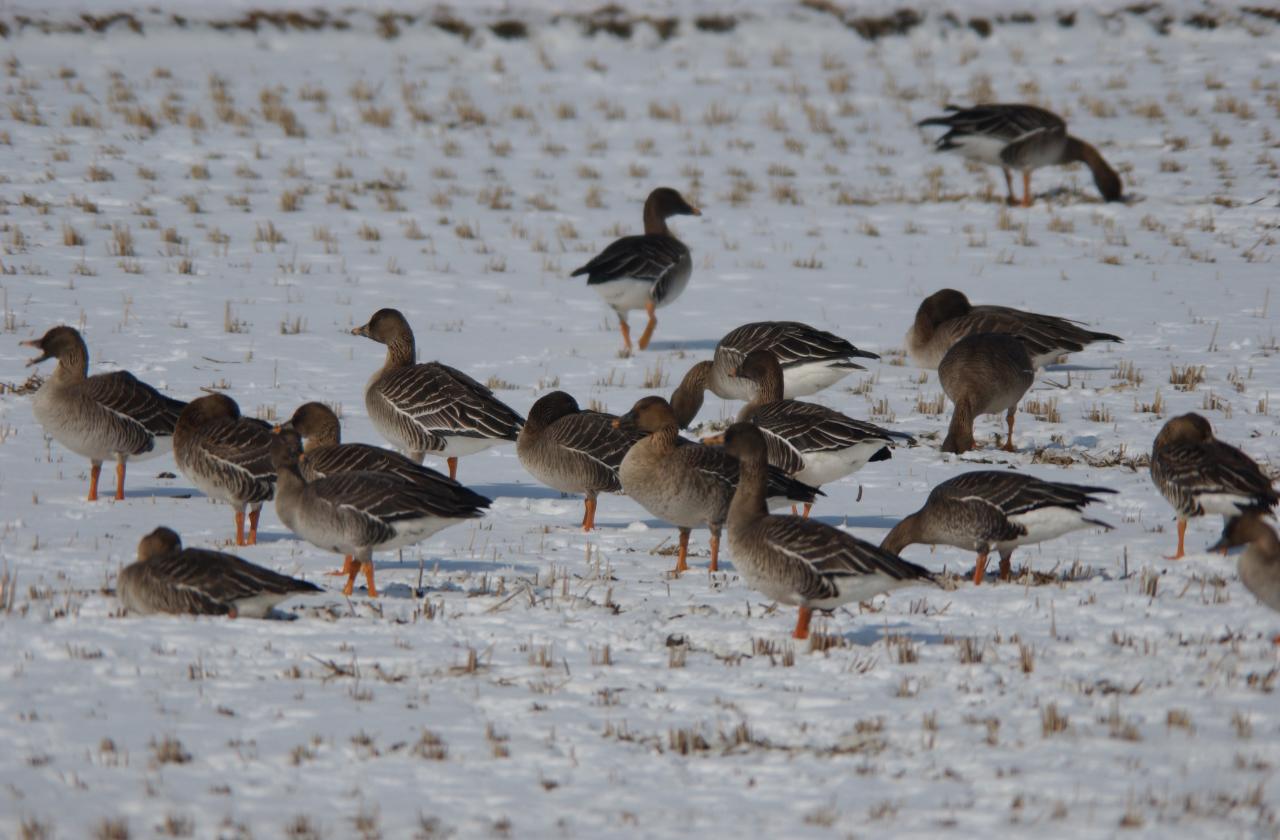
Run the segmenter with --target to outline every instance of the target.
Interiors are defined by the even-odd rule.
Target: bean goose
[[[717,571],[720,537],[739,474],[738,461],[720,448],[706,446],[679,438],[674,412],[668,402],[660,397],[645,397],[616,422],[620,426],[632,425],[647,436],[630,448],[623,459],[619,471],[623,491],[652,514],[679,528],[679,552],[674,574],[687,570],[688,541],[692,528],[705,524],[711,530],[709,571]],[[774,467],[767,471],[768,495],[771,499],[810,504],[820,492],[787,476]]]
[[[581,410],[572,396],[562,391],[555,391],[541,397],[532,407],[517,440],[517,454],[524,468],[539,481],[563,493],[585,493],[582,529],[588,532],[594,528],[598,493],[622,493],[619,469],[628,448],[643,436],[637,432],[615,427],[613,415]]]
[[[184,547],[177,533],[161,526],[141,539],[138,548],[137,561],[121,570],[117,588],[119,598],[128,611],[140,614],[163,613],[225,616],[265,618],[276,604],[294,595],[324,591],[315,584],[280,574],[226,553]]]
[[[179,470],[208,498],[229,503],[235,511],[236,545],[255,545],[262,504],[272,499],[276,477],[269,454],[272,427],[263,421],[242,417],[237,402],[223,394],[211,394],[192,401],[180,414],[174,435],[174,456]],[[247,507],[249,527],[247,539],[245,533],[245,515]]]
[[[492,501],[431,468],[419,464],[393,450],[362,443],[342,443],[339,419],[329,407],[317,402],[309,402],[299,407],[288,421],[276,427],[276,431],[293,430],[304,440],[304,457],[300,459],[299,468],[305,480],[311,481],[331,475],[356,472],[374,472],[443,496],[452,495],[456,505],[487,508]],[[341,570],[329,574],[350,576],[354,561],[351,556],[346,556]]]
[[[498,444],[516,440],[523,418],[496,397],[490,389],[458,370],[438,362],[416,364],[416,350],[413,332],[404,316],[396,309],[380,309],[367,324],[351,331],[387,346],[385,365],[373,375],[366,386],[365,401],[370,418],[379,433],[419,463],[428,452],[446,458],[450,478],[456,478],[458,458],[479,452]]]
[[[1239,556],[1238,567],[1242,583],[1259,601],[1273,610],[1280,611],[1280,542],[1274,529],[1264,522],[1260,514],[1252,512],[1228,520],[1221,539],[1211,550],[1226,550],[1240,546],[1247,546]],[[1280,634],[1273,638],[1274,644],[1280,644]]]
[[[767,350],[751,351],[733,375],[751,383],[756,389],[755,397],[739,412],[737,420],[755,425],[764,435],[770,464],[805,484],[817,487],[852,474],[871,461],[891,459],[891,445],[904,442],[915,445],[912,436],[887,430],[873,424],[857,420],[822,405],[783,399],[783,372],[775,356]],[[723,442],[723,436],[703,440],[707,444]],[[803,516],[808,516],[812,506],[806,503]]]
[[[1108,488],[1044,481],[1024,474],[1006,471],[974,471],[957,476],[934,487],[923,507],[897,524],[882,541],[881,548],[897,554],[911,544],[948,545],[977,552],[978,557],[972,581],[979,585],[984,577],[988,554],[994,550],[1000,554],[1000,576],[1003,581],[1010,578],[1012,553],[1016,547],[1042,542],[1081,528],[1099,527],[1111,530],[1111,526],[1099,520],[1085,518],[1082,508],[1099,501],[1096,494],[1117,492]]]
[[[725,434],[725,450],[739,459],[741,476],[728,513],[729,543],[735,566],[747,585],[776,601],[800,607],[793,638],[807,639],[812,609],[832,610],[843,604],[866,600],[899,587],[936,582],[933,574],[924,568],[824,523],[796,516],[770,515],[766,504],[767,446],[763,433],[750,423],[735,423]]]
[[[1010,452],[1016,451],[1012,439],[1017,404],[1034,382],[1034,368],[1022,343],[1012,336],[992,333],[982,333],[963,338],[948,351],[938,368],[939,379],[945,393],[955,405],[947,435],[940,451],[960,454],[975,448],[973,426],[976,416],[1004,412],[1007,420],[1008,437],[1003,449]]]
[[[685,288],[691,275],[692,263],[689,249],[671,233],[666,220],[673,215],[701,215],[701,211],[683,198],[676,190],[664,187],[653,190],[645,201],[643,212],[644,234],[619,238],[588,263],[572,272],[571,276],[587,275],[588,286],[594,288],[615,311],[626,350],[632,349],[627,313],[636,309],[646,309],[648,322],[638,341],[640,350],[646,349],[657,323],[655,310],[675,301]]]
[[[298,465],[303,446],[296,432],[281,429],[272,440],[270,449],[271,461],[278,474],[276,506],[278,518],[298,536],[320,548],[354,558],[343,593],[351,595],[356,577],[363,569],[370,597],[377,597],[372,556],[374,550],[389,550],[415,544],[448,526],[484,515],[484,506],[474,501],[475,494],[458,494],[451,485],[414,485],[387,474],[371,472],[338,473],[309,481],[304,478]]]
[[[1177,515],[1178,544],[1176,554],[1165,559],[1176,560],[1185,556],[1185,535],[1189,518],[1219,513],[1228,520],[1247,512],[1265,512],[1277,507],[1278,497],[1271,481],[1251,458],[1239,449],[1215,438],[1210,423],[1201,415],[1190,413],[1169,419],[1153,442],[1150,470],[1153,483],[1174,508]]]
[[[125,370],[88,376],[88,349],[78,331],[66,326],[50,328],[40,339],[21,342],[41,351],[41,355],[28,361],[28,367],[55,357],[58,361],[54,373],[41,385],[33,400],[33,414],[48,434],[71,451],[91,461],[88,501],[96,501],[102,463],[110,458],[116,460],[116,500],[123,500],[126,465],[129,460],[142,460],[170,451],[177,418],[186,403],[164,396]]]
[[[754,392],[753,386],[734,374],[751,351],[767,350],[777,358],[783,373],[783,397],[787,399],[816,393],[839,381],[853,371],[866,369],[852,359],[880,359],[878,355],[859,349],[843,338],[800,322],[784,321],[769,321],[744,324],[729,332],[717,343],[712,360],[696,363],[686,374],[672,395],[671,402],[682,428],[687,428],[701,409],[707,389],[725,400],[750,400]]]
[[[1036,368],[1041,368],[1068,353],[1080,351],[1088,344],[1099,341],[1122,342],[1122,338],[1115,335],[1087,330],[1076,321],[994,305],[973,306],[964,294],[952,289],[942,289],[927,298],[920,304],[914,322],[905,339],[908,352],[915,363],[922,368],[936,369],[948,350],[959,340],[969,335],[980,333],[1002,333],[1014,335],[1024,343]]]
[[[1006,180],[1009,205],[1018,203],[1014,195],[1011,170],[1021,170],[1023,177],[1023,208],[1032,204],[1030,181],[1032,170],[1042,167],[1082,162],[1091,170],[1095,184],[1106,202],[1122,199],[1122,183],[1120,177],[1092,145],[1067,133],[1066,123],[1061,117],[1045,109],[1025,104],[985,104],[969,108],[947,105],[948,115],[928,118],[919,122],[919,126],[944,126],[949,130],[936,141],[937,151],[956,151],[968,159],[1002,168]]]

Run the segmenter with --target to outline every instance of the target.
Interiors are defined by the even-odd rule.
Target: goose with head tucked
[[[263,503],[273,498],[276,475],[270,460],[271,425],[262,421],[241,416],[238,404],[226,394],[214,393],[197,399],[188,404],[179,417],[174,436],[174,456],[178,468],[199,490],[212,499],[230,504],[235,511],[236,545],[256,545],[259,519]],[[245,534],[246,507],[248,511],[249,531]]]
[[[632,349],[627,312],[641,308],[647,311],[648,322],[638,341],[641,351],[647,348],[657,323],[655,309],[674,303],[686,286],[692,273],[692,260],[689,248],[671,233],[666,220],[675,215],[701,215],[701,211],[672,188],[660,187],[651,192],[645,202],[643,212],[644,234],[619,238],[585,265],[572,272],[571,276],[587,275],[587,281],[616,312],[626,352]]]
[[[353,329],[352,333],[386,345],[387,353],[384,366],[374,373],[365,388],[365,402],[371,421],[381,435],[418,463],[429,453],[446,459],[450,478],[456,478],[458,458],[482,451],[496,445],[516,440],[523,418],[495,396],[490,389],[460,371],[439,362],[417,363],[414,334],[403,314],[394,309],[385,308],[375,312],[367,324]]]
[[[116,461],[116,500],[123,500],[127,461],[150,458],[170,451],[179,414],[186,404],[165,396],[127,371],[117,371],[90,376],[87,346],[78,331],[68,325],[50,328],[41,338],[21,343],[39,350],[41,355],[27,362],[29,367],[54,357],[58,362],[53,374],[42,383],[33,400],[33,412],[37,420],[52,438],[75,453],[89,459],[91,464],[88,501],[97,501],[101,466],[107,459]]]
[[[118,597],[129,612],[145,615],[156,613],[209,615],[266,618],[275,606],[291,596],[324,591],[315,584],[278,573],[230,554],[202,549],[184,548],[178,533],[161,526],[142,538],[138,545],[137,560],[120,571],[117,587]]]

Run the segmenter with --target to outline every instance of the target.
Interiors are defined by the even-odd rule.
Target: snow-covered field
[[[132,467],[125,502],[85,502],[88,465],[42,435],[24,393],[0,395],[0,559],[15,603],[0,619],[0,836],[17,837],[686,836],[1042,836],[1277,837],[1280,658],[1270,641],[1280,622],[1241,587],[1232,562],[1202,550],[1218,536],[1218,520],[1193,521],[1186,560],[1171,563],[1173,512],[1150,485],[1145,458],[1163,418],[1194,409],[1274,472],[1280,375],[1275,262],[1280,221],[1280,37],[1263,17],[1207,29],[1125,15],[995,26],[990,36],[931,17],[907,34],[868,41],[823,13],[786,5],[718,33],[685,26],[664,42],[646,25],[625,40],[545,19],[524,38],[499,39],[480,27],[468,42],[432,26],[317,32],[114,27],[106,36],[13,33],[3,46],[0,382],[22,387],[28,340],[58,322],[83,329],[95,371],[124,367],[181,399],[223,388],[257,416],[279,419],[310,398],[341,405],[347,440],[376,441],[361,394],[383,348],[348,332],[383,305],[401,308],[416,329],[420,354],[466,369],[521,412],[552,387],[621,412],[643,394],[668,391],[734,325],[769,318],[803,319],[885,357],[816,399],[922,439],[826,490],[814,516],[876,542],[937,483],[978,462],[1120,490],[1099,516],[1115,525],[1018,552],[1034,573],[1014,583],[908,591],[826,618],[815,650],[788,638],[795,610],[764,604],[732,571],[706,574],[706,532],[695,532],[694,572],[670,579],[675,532],[623,497],[601,498],[598,533],[580,533],[581,503],[533,483],[507,446],[462,460],[460,478],[496,500],[491,515],[379,562],[380,600],[329,593],[288,603],[294,622],[124,617],[109,589],[143,533],[168,524],[192,546],[226,545],[232,513],[194,494],[168,457]],[[1127,338],[1042,372],[1016,427],[1017,454],[991,450],[998,419],[978,423],[987,449],[959,459],[937,452],[947,420],[936,379],[903,363],[903,337],[921,297],[947,285],[973,298],[1073,317]],[[1122,172],[1129,203],[1101,204],[1083,167],[1040,171],[1031,210],[1004,208],[1002,176],[935,153],[914,123],[950,101],[1029,100],[1058,110]],[[624,359],[612,314],[571,272],[617,235],[639,231],[643,197],[658,184],[682,189],[705,213],[673,225],[695,254],[694,278],[681,300],[663,311],[651,350]],[[339,560],[293,538],[266,509],[261,543],[238,554],[316,581]],[[936,570],[969,573],[972,554],[913,546],[905,555]],[[737,410],[711,397],[702,419],[725,420]]]

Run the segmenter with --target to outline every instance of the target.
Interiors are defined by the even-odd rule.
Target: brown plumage
[[[1280,611],[1280,541],[1274,529],[1263,520],[1262,515],[1256,512],[1250,512],[1228,520],[1220,540],[1211,550],[1227,550],[1234,547],[1247,546],[1238,561],[1239,573],[1243,584],[1261,603],[1273,610]],[[1280,634],[1273,638],[1275,644],[1280,644]]]
[[[1009,437],[1003,449],[1015,452],[1012,436],[1017,404],[1034,382],[1034,368],[1022,343],[1012,336],[1002,334],[982,333],[959,340],[946,354],[939,365],[938,376],[944,391],[955,405],[947,435],[941,447],[941,451],[959,454],[975,448],[973,425],[978,415],[1006,412]]]

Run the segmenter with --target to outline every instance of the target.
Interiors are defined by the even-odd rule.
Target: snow
[[[771,607],[729,571],[708,576],[706,531],[694,532],[693,572],[670,579],[675,532],[623,497],[601,497],[598,534],[580,534],[581,502],[533,482],[507,445],[464,458],[459,478],[495,500],[491,515],[377,560],[382,599],[342,598],[328,577],[341,559],[295,540],[267,507],[260,543],[239,556],[330,585],[326,595],[288,601],[293,622],[124,616],[108,591],[142,535],[163,523],[197,546],[226,545],[232,512],[197,495],[167,457],[132,466],[124,502],[84,502],[88,464],[42,436],[27,395],[0,395],[0,566],[17,579],[12,612],[1,617],[0,835],[87,837],[122,819],[133,836],[645,836],[1047,836],[1276,837],[1278,618],[1242,589],[1232,561],[1203,551],[1219,534],[1217,517],[1191,522],[1187,559],[1172,563],[1173,518],[1141,461],[1164,418],[1193,409],[1274,472],[1280,368],[1275,311],[1279,39],[1265,19],[1205,29],[1082,13],[1076,24],[997,25],[989,37],[932,19],[903,36],[867,41],[816,12],[770,16],[759,8],[730,35],[683,28],[675,38],[585,36],[569,22],[540,24],[528,39],[458,38],[422,25],[387,41],[367,31],[220,33],[171,27],[78,36],[25,31],[7,42],[0,173],[4,178],[1,382],[23,383],[28,340],[58,322],[82,328],[95,371],[125,368],[177,398],[225,388],[249,414],[280,418],[311,398],[341,405],[346,440],[376,441],[361,395],[383,348],[348,332],[381,306],[400,307],[416,330],[420,356],[460,366],[521,412],[554,386],[618,412],[653,390],[665,393],[733,327],[755,319],[802,319],[886,357],[812,398],[922,440],[827,488],[813,515],[875,543],[937,483],[979,463],[1119,490],[1088,513],[1116,529],[1082,531],[1014,554],[1037,573],[1015,583],[904,590],[814,623],[830,635],[816,650],[789,640],[795,609]],[[986,301],[1074,317],[1127,341],[1094,346],[1041,373],[1015,427],[1016,454],[992,449],[1002,418],[978,421],[983,450],[960,459],[937,452],[949,414],[933,414],[938,381],[902,361],[902,339],[921,297],[947,285]],[[982,95],[1051,106],[1122,172],[1129,203],[1102,204],[1084,168],[1040,170],[1032,209],[1004,209],[1002,175],[933,153],[916,120]],[[656,185],[679,187],[705,214],[672,222],[695,256],[689,289],[663,311],[651,350],[622,359],[614,315],[572,272],[619,234],[638,232],[642,199]],[[970,572],[971,553],[913,546],[904,555],[937,571]],[[710,398],[701,420],[726,421],[740,406]],[[1188,365],[1205,370],[1192,390],[1172,384]],[[289,108],[306,137],[286,135]],[[117,252],[127,228],[135,256]]]

